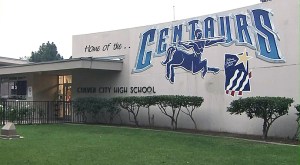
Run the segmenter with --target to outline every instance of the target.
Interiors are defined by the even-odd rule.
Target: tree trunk
[[[148,106],[148,119],[149,127],[151,127],[151,123],[150,114],[150,108]]]
[[[195,128],[196,131],[197,129],[197,125],[193,117],[192,118],[192,114],[190,117],[194,124]]]
[[[175,127],[174,130],[177,130],[177,120],[175,120],[174,123],[175,123]]]
[[[175,121],[174,123],[174,118],[171,118],[171,126],[172,130],[175,130],[175,124],[174,126]]]
[[[264,119],[263,128],[263,139],[266,140],[267,138],[268,130],[268,126],[267,121],[268,120]]]
[[[174,120],[175,124],[175,129],[177,129],[178,117],[181,110],[181,108],[179,108],[177,112],[176,117]],[[174,114],[176,111],[175,109]]]
[[[296,132],[294,136],[294,140],[295,139],[299,140],[300,136],[299,127],[300,129],[300,121],[298,116],[297,123],[298,123]]]
[[[139,127],[139,124],[137,119],[137,115],[134,114],[134,120],[137,127]]]

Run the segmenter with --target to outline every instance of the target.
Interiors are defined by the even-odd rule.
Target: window
[[[27,89],[27,79],[26,81],[25,77],[3,77],[5,78],[1,78],[1,98],[6,99],[13,99],[24,100],[26,99]]]
[[[66,101],[71,99],[71,89],[72,79],[72,75],[65,75],[63,76],[58,76],[58,100],[62,101]]]

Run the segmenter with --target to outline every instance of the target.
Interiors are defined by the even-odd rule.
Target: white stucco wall
[[[199,129],[204,130],[220,131],[249,134],[262,134],[262,119],[256,119],[249,120],[245,115],[237,116],[229,114],[226,110],[232,100],[238,99],[238,96],[233,97],[225,93],[224,55],[227,53],[236,54],[247,51],[249,56],[254,57],[248,61],[249,65],[249,70],[252,71],[252,77],[250,81],[251,87],[251,92],[244,92],[242,97],[259,96],[280,96],[293,98],[295,102],[290,109],[289,115],[279,118],[270,129],[269,136],[293,137],[297,126],[294,104],[300,103],[299,96],[299,4],[298,0],[290,0],[288,1],[273,1],[230,11],[178,21],[115,31],[78,35],[73,36],[73,57],[97,57],[125,55],[123,70],[120,72],[96,71],[88,72],[83,71],[73,72],[73,92],[74,97],[88,96],[102,96],[106,97],[132,95],[136,96],[155,95],[177,95],[200,96],[204,98],[204,102],[199,111],[195,113],[195,118],[197,122]],[[278,47],[285,60],[285,63],[276,63],[270,62],[257,58],[255,54],[255,50],[246,46],[234,44],[230,46],[215,45],[204,49],[202,59],[206,58],[209,66],[219,67],[222,70],[216,75],[209,73],[202,79],[201,73],[195,74],[179,68],[175,69],[175,82],[171,83],[165,78],[166,68],[160,63],[166,59],[165,55],[158,57],[154,57],[155,50],[158,40],[158,35],[155,35],[154,43],[146,48],[152,51],[151,67],[139,73],[133,73],[136,63],[141,44],[141,37],[143,33],[152,28],[156,28],[160,30],[164,28],[186,23],[191,20],[203,20],[208,17],[226,16],[230,16],[238,14],[245,14],[249,16],[249,25],[251,22],[249,12],[247,12],[252,9],[261,9],[270,10],[273,14],[270,18],[272,23],[273,29],[279,36]],[[77,87],[111,87],[111,91],[106,93],[77,93]],[[155,124],[161,126],[168,126],[170,122],[166,117],[156,110],[155,114]],[[130,93],[130,87],[154,87],[157,93]],[[184,128],[193,128],[193,124],[187,117],[182,114],[179,120],[178,126]],[[113,87],[128,87],[128,93],[117,93],[113,92]],[[142,111],[139,117],[141,123],[147,124],[146,111]],[[188,32],[184,31],[186,27],[183,25],[183,40],[188,40]],[[121,49],[113,49],[115,43],[122,44]],[[93,51],[89,52],[88,49],[92,50],[91,46],[99,47],[99,51]],[[215,23],[215,34],[218,34],[218,30],[217,23]],[[128,113],[123,113],[125,120]],[[167,37],[166,41],[167,43],[171,40]],[[232,21],[231,28],[235,27]],[[236,34],[232,33],[234,39]],[[249,30],[252,36],[253,31]]]

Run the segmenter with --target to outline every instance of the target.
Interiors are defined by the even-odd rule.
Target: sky
[[[172,21],[177,20],[206,15],[252,5],[260,2],[260,0],[167,0],[76,0],[0,0],[0,56],[4,57],[17,58],[26,56],[29,57],[32,51],[38,51],[40,45],[49,41],[55,43],[60,54],[66,59],[72,55],[72,35],[84,34],[122,29],[148,25]]]

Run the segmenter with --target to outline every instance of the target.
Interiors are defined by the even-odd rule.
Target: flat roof
[[[51,61],[35,63],[29,63],[25,64],[17,65],[4,66],[0,67],[0,76],[2,75],[17,74],[27,73],[40,72],[59,71],[77,69],[87,69],[102,70],[121,71],[123,67],[123,62],[124,56],[113,56],[111,57],[100,57],[96,58],[90,57],[85,57],[69,59],[65,60]]]
[[[0,66],[10,65],[25,64],[30,63],[26,60],[18,59],[6,57],[1,57],[0,55]]]

